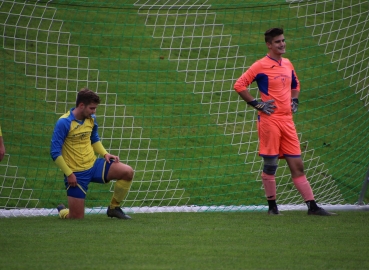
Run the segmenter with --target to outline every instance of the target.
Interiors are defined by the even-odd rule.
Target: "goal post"
[[[369,183],[369,167],[368,170],[363,182],[363,184],[358,201],[358,205],[364,205],[365,203],[365,201],[364,201],[368,187]]]
[[[261,180],[262,160],[258,155],[258,141],[256,127],[256,112],[242,101],[233,89],[234,81],[255,61],[267,53],[262,34],[270,27],[284,27],[287,46],[286,57],[292,61],[300,79],[301,87],[299,112],[294,116],[301,145],[306,174],[319,204],[335,208],[358,209],[358,196],[362,206],[369,197],[362,190],[362,178],[368,167],[369,141],[367,137],[369,130],[368,104],[369,86],[369,4],[368,0],[310,1],[173,0],[81,1],[27,1],[5,0],[0,3],[0,65],[4,82],[0,86],[0,120],[7,153],[0,165],[0,217],[23,215],[54,215],[56,204],[67,202],[62,173],[57,169],[49,154],[50,141],[55,122],[64,113],[74,106],[77,91],[84,86],[97,92],[103,100],[96,111],[100,137],[106,149],[134,168],[135,174],[132,187],[123,206],[126,212],[207,211],[263,211],[266,205]],[[302,199],[294,187],[285,161],[281,160],[276,174],[278,201],[282,210],[305,209]],[[105,185],[90,184],[86,201],[87,213],[102,213],[111,199],[112,183]],[[250,90],[255,97],[259,93],[254,83]]]

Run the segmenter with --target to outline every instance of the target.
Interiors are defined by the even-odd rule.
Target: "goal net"
[[[369,96],[369,2],[365,0],[313,1],[169,0],[101,1],[56,0],[50,1],[19,1],[5,0],[0,3],[0,64],[3,81],[0,85],[0,120],[7,153],[0,164],[0,217],[24,215],[54,215],[56,205],[66,202],[63,175],[50,158],[50,141],[55,123],[60,116],[74,106],[76,94],[80,88],[87,87],[97,92],[103,100],[96,111],[100,137],[106,149],[135,169],[134,183],[123,206],[126,212],[187,211],[257,211],[265,209],[265,197],[261,182],[262,160],[258,155],[258,141],[256,129],[256,111],[245,104],[233,89],[234,82],[252,63],[266,54],[263,32],[270,27],[284,27],[287,46],[287,57],[293,62],[302,86],[299,111],[294,117],[300,140],[306,173],[319,204],[331,206],[356,205],[369,163],[369,119],[368,114]],[[278,199],[281,209],[304,209],[304,202],[292,183],[290,172],[284,160],[280,160],[276,176]],[[86,202],[86,213],[101,213],[109,203],[113,188],[112,183],[105,185],[90,184]],[[257,84],[252,84],[250,90],[254,96],[258,96]]]

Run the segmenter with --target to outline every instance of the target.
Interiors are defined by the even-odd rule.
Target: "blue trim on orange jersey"
[[[255,82],[256,80],[259,90],[263,93],[269,96],[268,92],[269,82],[268,76],[264,73],[261,73],[257,74],[254,80]]]
[[[278,62],[276,63],[280,66],[282,66],[282,57],[280,61],[277,60],[271,57],[267,54],[266,57],[267,57],[272,60],[276,62]]]
[[[294,70],[292,70],[292,77],[291,88],[292,90],[297,89],[298,85],[297,78],[295,74]]]

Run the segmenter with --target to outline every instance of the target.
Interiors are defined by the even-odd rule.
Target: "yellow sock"
[[[114,192],[111,200],[110,207],[112,209],[116,208],[114,207],[119,207],[121,202],[124,200],[128,193],[130,189],[132,182],[133,181],[121,180],[117,180],[114,187]]]
[[[69,213],[69,209],[62,209],[59,213],[59,217],[62,219],[66,219]]]

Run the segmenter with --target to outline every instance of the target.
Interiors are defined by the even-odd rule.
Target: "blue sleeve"
[[[298,87],[298,83],[297,78],[295,74],[294,70],[292,70],[292,76],[291,89],[297,89]]]
[[[94,122],[94,124],[91,134],[90,141],[91,139],[91,144],[93,144],[101,140],[100,139],[100,138],[98,134],[98,125],[96,119],[96,115],[92,115],[92,118]]]
[[[66,118],[60,118],[55,125],[51,141],[50,152],[51,158],[55,161],[57,157],[62,155],[62,148],[66,137],[67,137],[70,127],[70,121]]]
[[[254,82],[255,81],[256,81],[258,86],[259,90],[266,95],[269,96],[268,90],[269,86],[269,81],[268,76],[264,73],[259,73],[255,78]]]

